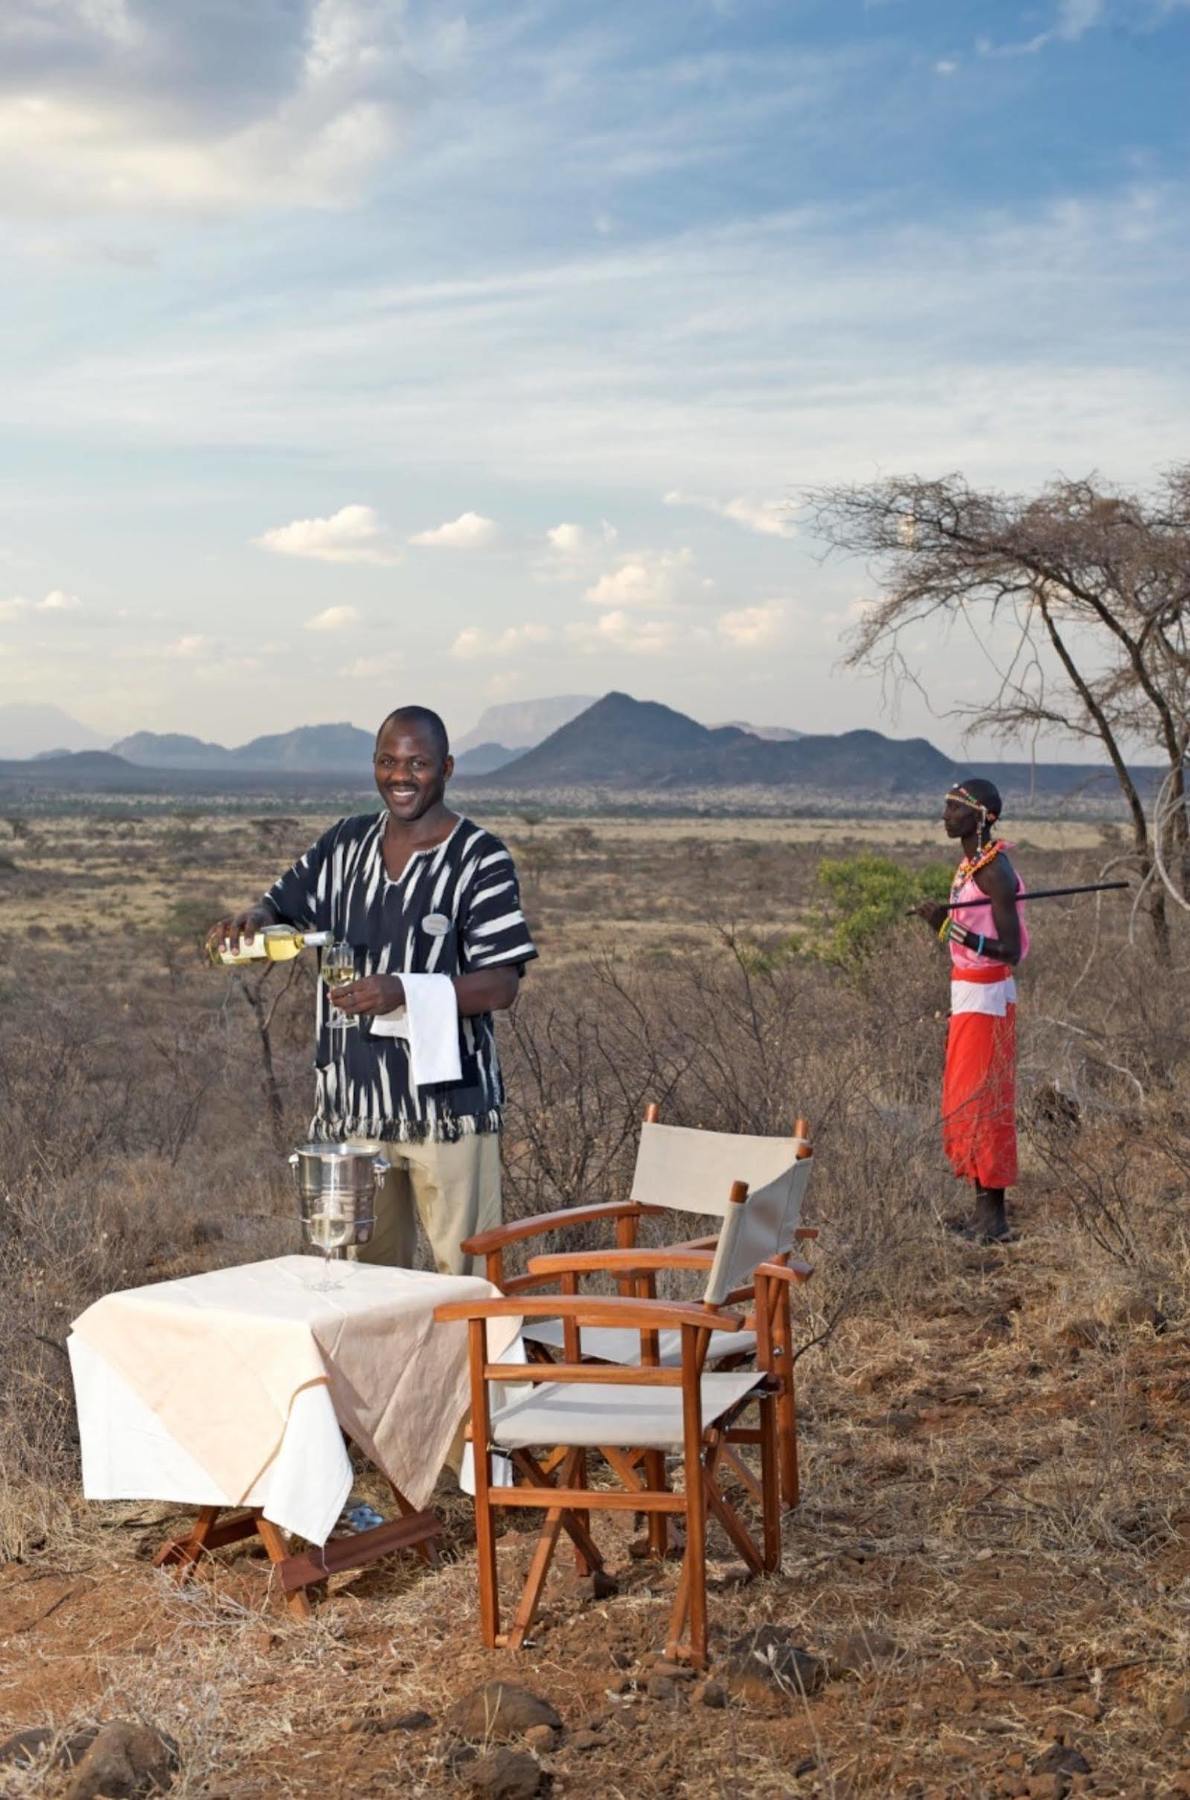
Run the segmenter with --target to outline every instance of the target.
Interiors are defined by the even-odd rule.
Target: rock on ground
[[[163,1792],[170,1787],[179,1761],[177,1747],[173,1740],[152,1728],[134,1722],[116,1721],[101,1727],[79,1764],[66,1792],[66,1800],[131,1800],[137,1797]]]
[[[781,1693],[794,1697],[812,1695],[820,1691],[827,1678],[827,1665],[821,1658],[796,1645],[790,1627],[765,1624],[731,1641],[718,1671],[731,1692],[765,1698]]]
[[[545,1699],[520,1686],[494,1679],[467,1694],[450,1708],[445,1719],[446,1727],[457,1736],[471,1742],[504,1741],[520,1736],[532,1726],[544,1725],[560,1730],[563,1722],[554,1707]]]
[[[466,1767],[464,1778],[472,1792],[484,1796],[486,1800],[532,1800],[541,1791],[544,1772],[531,1754],[500,1748],[478,1759]]]

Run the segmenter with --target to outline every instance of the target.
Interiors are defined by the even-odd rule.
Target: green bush
[[[865,959],[879,949],[890,932],[903,920],[909,908],[922,898],[945,900],[949,893],[951,870],[944,864],[932,864],[912,870],[886,856],[864,854],[848,858],[822,860],[817,877],[825,898],[821,935],[809,947],[823,959],[844,966]]]

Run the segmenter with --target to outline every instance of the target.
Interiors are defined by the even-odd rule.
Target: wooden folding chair
[[[541,1284],[530,1274],[513,1275],[507,1267],[507,1254],[513,1247],[582,1225],[603,1224],[613,1226],[614,1248],[627,1249],[636,1246],[642,1219],[669,1214],[682,1223],[688,1216],[709,1213],[722,1215],[724,1186],[721,1178],[708,1205],[701,1199],[709,1184],[705,1173],[694,1167],[686,1171],[690,1186],[673,1184],[662,1190],[659,1184],[642,1176],[641,1156],[646,1135],[643,1131],[629,1199],[570,1206],[508,1222],[462,1241],[460,1248],[467,1256],[484,1258],[486,1277],[506,1295],[531,1290]],[[747,1145],[777,1143],[788,1145],[789,1140],[710,1132],[698,1134],[703,1144],[715,1138],[735,1144],[738,1153],[745,1156]],[[800,1156],[809,1155],[809,1126],[799,1117],[792,1134]],[[659,1124],[660,1108],[651,1101],[643,1110],[644,1127]],[[743,1167],[729,1178],[756,1179],[749,1167]],[[712,1235],[695,1241],[696,1247],[713,1248],[716,1238]],[[816,1232],[795,1229],[795,1236],[817,1236]]]
[[[484,1644],[519,1649],[532,1625],[559,1535],[566,1532],[585,1566],[593,1571],[605,1565],[588,1523],[593,1510],[642,1512],[651,1518],[680,1517],[685,1523],[685,1555],[668,1631],[666,1654],[704,1668],[707,1661],[706,1540],[708,1516],[716,1518],[752,1573],[778,1569],[781,1554],[777,1468],[775,1385],[762,1372],[704,1373],[708,1345],[715,1331],[737,1332],[743,1320],[716,1307],[614,1297],[548,1296],[443,1304],[436,1319],[469,1321],[480,1620]],[[752,1434],[760,1448],[762,1532],[759,1546],[718,1483],[727,1432],[752,1403],[759,1408],[759,1424]],[[535,1508],[545,1516],[510,1628],[501,1628],[494,1513],[498,1509]],[[486,1319],[512,1316],[532,1321],[555,1316],[563,1324],[564,1362],[495,1365],[487,1360]],[[577,1343],[583,1329],[632,1330],[642,1341],[672,1330],[680,1339],[678,1367],[581,1362]],[[620,1483],[619,1489],[595,1488],[587,1478],[588,1453],[597,1450]],[[517,1479],[512,1487],[492,1485],[492,1451],[509,1455]],[[528,1385],[528,1391],[499,1408],[492,1403],[492,1384]],[[681,1460],[682,1486],[677,1492],[668,1484],[666,1456]],[[643,1478],[632,1453],[646,1451]],[[541,1459],[542,1446],[554,1453],[552,1469]]]
[[[716,1237],[647,1250],[637,1247],[532,1256],[525,1276],[509,1282],[509,1292],[561,1283],[565,1294],[579,1291],[574,1278],[596,1272],[615,1276],[621,1292],[654,1299],[658,1271],[686,1270],[705,1274],[704,1304],[748,1305],[749,1314],[740,1333],[714,1333],[707,1352],[708,1367],[730,1371],[756,1360],[779,1384],[778,1421],[782,1494],[786,1507],[795,1507],[801,1494],[790,1289],[810,1276],[812,1268],[792,1254],[800,1241],[817,1235],[799,1224],[812,1156],[806,1123],[799,1119],[794,1138],[771,1138],[664,1126],[648,1115],[641,1134],[630,1202],[643,1214],[660,1211],[719,1216],[723,1222]],[[581,1333],[582,1357],[629,1365],[640,1360],[676,1367],[680,1346],[676,1331],[641,1343],[633,1332],[596,1329]],[[561,1325],[554,1320],[527,1324],[524,1335],[528,1343],[556,1355],[562,1344]],[[751,1185],[747,1208],[740,1212],[727,1197],[736,1177]],[[746,1465],[730,1450],[725,1454],[746,1486],[755,1482]],[[766,1357],[758,1359],[760,1310],[766,1314]],[[651,1538],[664,1540],[663,1520]],[[767,1269],[757,1286],[756,1270]]]

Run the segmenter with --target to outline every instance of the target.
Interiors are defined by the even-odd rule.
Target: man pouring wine
[[[416,1206],[440,1272],[470,1273],[460,1241],[501,1222],[499,1139],[504,1094],[491,1015],[512,1005],[526,964],[537,955],[520,904],[517,877],[510,853],[500,840],[445,805],[445,788],[454,768],[445,727],[437,713],[412,705],[391,712],[377,733],[373,772],[385,810],[342,820],[325,833],[253,907],[217,923],[208,940],[238,950],[241,938],[280,925],[328,934],[322,954],[347,977],[318,992],[316,1020],[316,1101],[312,1138],[380,1145],[392,1166],[377,1200],[373,1239],[354,1253],[365,1260],[407,1267],[413,1262]]]

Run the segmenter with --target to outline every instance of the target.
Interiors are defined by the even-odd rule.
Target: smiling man
[[[384,811],[343,819],[323,835],[252,909],[216,925],[213,933],[232,939],[276,922],[329,932],[355,951],[356,977],[328,998],[359,1022],[358,1028],[330,1029],[327,994],[318,983],[315,1139],[381,1144],[393,1167],[377,1199],[376,1233],[357,1253],[364,1260],[409,1267],[415,1247],[415,1203],[441,1272],[470,1272],[459,1242],[501,1221],[499,1135],[504,1094],[491,1015],[512,1005],[525,965],[537,955],[521,910],[516,871],[504,843],[446,806],[444,793],[453,768],[445,726],[437,713],[411,705],[391,712],[377,732],[373,768]],[[450,977],[457,1006],[460,1079],[419,1086],[414,1080],[409,1039],[376,1033],[369,1021],[395,1013],[405,1002],[402,973]]]

